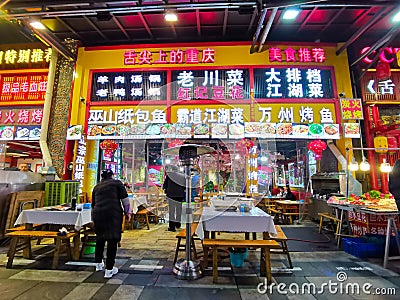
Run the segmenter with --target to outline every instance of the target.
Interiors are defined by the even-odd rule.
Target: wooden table
[[[91,214],[91,209],[87,209],[79,211],[63,211],[51,210],[51,207],[43,207],[39,208],[27,210],[23,210],[18,217],[14,225],[25,225],[26,230],[33,230],[33,224],[50,224],[64,226],[73,226],[74,230],[78,232],[87,224],[92,223]],[[73,243],[74,245],[72,253],[72,260],[79,260],[80,252],[80,236],[79,234],[73,237]],[[24,251],[24,257],[27,257],[29,255],[27,251]]]
[[[250,233],[255,233],[259,232],[263,233],[263,240],[270,240],[270,235],[275,236],[277,234],[273,219],[270,215],[266,213],[259,208],[255,207],[248,212],[241,212],[238,210],[234,212],[230,211],[218,211],[211,207],[203,207],[202,213],[200,219],[199,224],[196,230],[196,234],[202,239],[207,238],[211,235],[211,239],[215,239],[216,232],[241,233],[245,233],[247,238]],[[266,274],[266,265],[260,261],[260,274],[265,277]],[[261,259],[266,256],[263,249],[260,258]]]
[[[289,220],[289,224],[293,224],[293,216],[299,216],[300,219],[300,209],[299,209],[301,204],[305,204],[299,201],[289,200],[279,200],[275,202],[281,211],[282,215]]]

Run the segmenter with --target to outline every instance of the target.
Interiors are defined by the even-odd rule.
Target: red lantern
[[[398,146],[396,137],[390,136],[387,137],[388,148],[397,148]],[[397,152],[397,150],[388,150],[388,154],[396,154]]]
[[[245,155],[247,155],[250,149],[254,146],[254,142],[252,140],[246,139],[242,139],[236,143],[236,149],[241,153]]]
[[[391,74],[390,63],[380,61],[377,63],[376,70],[378,81],[382,81],[386,80],[390,78]]]
[[[113,155],[114,151],[118,149],[118,144],[113,140],[105,140],[100,143],[100,149],[104,151],[104,156],[111,158]]]
[[[318,140],[314,140],[308,144],[308,149],[314,153],[317,160],[320,160],[322,157],[322,150],[323,152],[326,148],[326,144],[324,141]]]

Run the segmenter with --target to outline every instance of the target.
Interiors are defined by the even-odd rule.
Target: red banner
[[[38,73],[36,74],[30,74],[19,76],[0,75],[0,101],[44,101],[46,92],[47,84],[47,73]]]

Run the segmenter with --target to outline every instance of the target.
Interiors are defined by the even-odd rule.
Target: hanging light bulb
[[[386,159],[383,159],[383,161],[381,165],[380,166],[380,171],[384,173],[388,173],[392,171],[392,167],[388,162],[387,164]]]
[[[348,167],[350,171],[357,171],[359,168],[358,163],[355,161],[354,156]]]
[[[360,170],[363,171],[369,171],[370,169],[370,165],[368,161],[366,160],[365,156],[363,156],[362,161],[360,164]]]

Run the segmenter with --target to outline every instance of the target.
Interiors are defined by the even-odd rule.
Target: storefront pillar
[[[372,126],[370,118],[369,110],[368,106],[364,105],[364,130],[365,134],[366,146],[368,148],[374,148],[374,143],[373,141],[374,137],[371,131]],[[380,189],[379,188],[377,174],[375,152],[373,151],[367,151],[368,161],[370,165],[370,177],[371,189],[376,190]]]
[[[381,184],[381,192],[385,194],[389,193],[388,184],[388,173],[382,172],[380,172]],[[379,159],[378,157],[379,163],[380,164],[382,164],[386,158],[386,154],[379,154]]]

